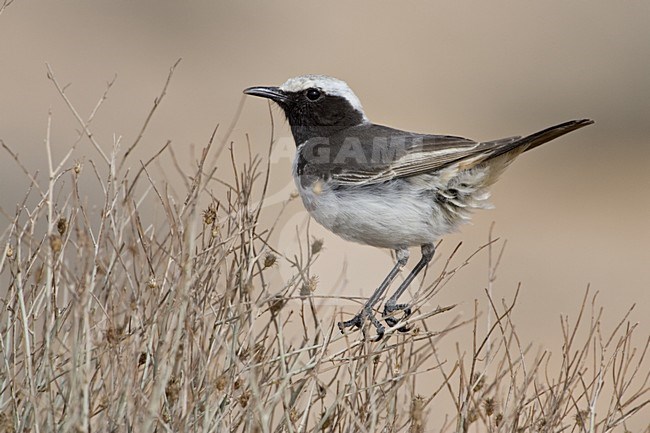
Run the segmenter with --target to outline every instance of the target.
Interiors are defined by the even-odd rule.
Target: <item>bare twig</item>
[[[53,83],[58,92],[63,99],[75,118],[81,126],[84,133],[91,142],[106,164],[109,164],[109,157],[106,155],[90,130],[87,122],[83,120],[65,93],[65,88],[60,85],[55,76],[49,63],[46,63],[47,72],[47,76]]]
[[[12,4],[15,0],[3,0],[1,5],[0,6],[0,16],[4,12],[6,8]]]
[[[118,168],[118,172],[121,170],[126,160],[143,137],[148,126],[154,114],[165,96],[175,70],[182,59],[180,57],[171,67],[160,95],[154,99],[154,103],[145,120],[138,135],[134,141],[129,147],[124,154]]]

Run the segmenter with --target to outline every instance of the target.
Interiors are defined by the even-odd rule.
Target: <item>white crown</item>
[[[317,88],[329,95],[344,97],[351,105],[354,109],[360,112],[365,120],[367,120],[360,101],[354,93],[344,81],[331,77],[323,75],[313,75],[309,74],[295,77],[288,79],[285,83],[280,86],[280,89],[287,92],[299,92],[311,88]]]

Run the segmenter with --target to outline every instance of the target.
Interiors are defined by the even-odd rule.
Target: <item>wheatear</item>
[[[366,116],[359,100],[344,81],[321,75],[306,75],[289,79],[279,87],[249,87],[244,93],[270,99],[283,108],[297,146],[297,153],[293,166],[293,176],[304,205],[315,220],[344,239],[368,245],[396,250],[397,263],[357,315],[338,325],[341,330],[353,326],[361,328],[366,318],[376,327],[378,340],[386,330],[373,313],[373,308],[408,260],[410,246],[421,246],[422,257],[393,295],[386,301],[383,316],[389,326],[394,326],[399,322],[391,314],[402,309],[406,318],[411,312],[408,304],[397,304],[398,299],[417,275],[433,258],[436,241],[470,219],[471,210],[489,207],[489,187],[519,154],[594,122],[588,119],[568,121],[524,137],[518,136],[482,142],[455,136],[423,134],[399,130],[371,123]]]

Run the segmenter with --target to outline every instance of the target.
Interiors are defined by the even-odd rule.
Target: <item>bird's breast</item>
[[[298,173],[296,161],[294,161],[294,180],[300,196],[306,209],[319,224],[345,239],[378,247],[395,249],[435,242],[444,235],[454,231],[461,223],[468,221],[473,209],[489,207],[489,194],[485,188],[488,171],[480,170],[459,171],[452,166],[435,174],[427,174],[395,179],[382,183],[358,185],[340,184],[326,176]]]
[[[303,175],[295,178],[298,191],[306,209],[317,222],[334,233],[347,240],[383,248],[397,249],[415,245],[420,245],[433,242],[447,229],[446,223],[436,225],[434,217],[435,202],[429,199],[431,194],[421,195],[418,190],[401,189],[398,182],[387,184],[360,186],[341,186],[321,178]]]

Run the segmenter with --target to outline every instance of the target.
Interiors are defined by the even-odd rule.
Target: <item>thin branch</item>
[[[108,156],[104,152],[92,133],[89,128],[88,123],[83,120],[65,93],[65,88],[60,85],[55,76],[49,63],[46,63],[47,72],[47,76],[53,83],[58,92],[63,99],[75,118],[81,126],[84,133],[91,142],[106,164],[109,165],[110,163]]]
[[[12,4],[15,0],[3,0],[2,6],[1,4],[0,7],[0,16],[4,12],[6,8]]]
[[[151,119],[162,101],[167,92],[167,89],[170,83],[175,70],[178,64],[181,62],[182,58],[179,58],[171,67],[168,74],[166,81],[160,94],[157,98],[154,99],[154,103],[146,118],[138,135],[136,139],[126,151],[122,158],[122,160],[119,165],[118,171],[121,170],[126,160],[131,153],[138,144],[143,137]]]

